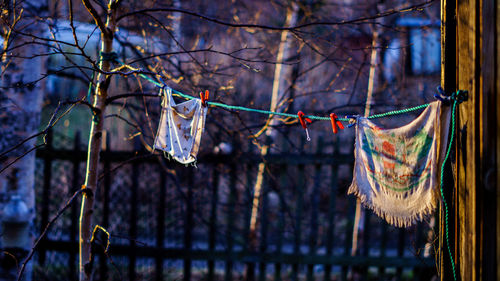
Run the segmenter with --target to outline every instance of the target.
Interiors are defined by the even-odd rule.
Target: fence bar
[[[365,216],[364,220],[363,233],[363,243],[362,254],[363,256],[367,256],[369,255],[370,245],[370,241],[371,225],[370,223],[372,212],[368,211],[366,211],[364,215]]]
[[[234,243],[234,231],[235,209],[235,203],[237,198],[236,181],[236,171],[237,167],[234,162],[229,168],[230,169],[229,176],[229,196],[227,204],[227,215],[226,219],[227,223],[226,234],[226,251],[228,256],[231,257],[232,255]],[[230,257],[226,262],[225,269],[225,281],[231,281],[232,279],[233,261]]]
[[[264,156],[257,154],[253,154],[242,153],[238,158],[239,163],[250,163],[256,165],[264,160],[266,163],[296,165],[313,165],[318,163],[326,165],[339,164],[349,164],[353,162],[352,155],[348,154],[340,154],[334,160],[329,153],[317,155],[308,154],[306,158],[304,154],[292,153],[271,153]],[[152,154],[148,152],[141,152],[138,154],[133,151],[110,151],[105,153],[111,162],[121,162],[130,160],[131,158],[143,156],[142,162],[153,163],[157,163],[157,158]],[[44,157],[48,154],[52,154],[54,158],[61,160],[70,160],[76,157],[86,162],[86,152],[82,151],[77,155],[74,155],[72,149],[57,149],[57,155],[54,155],[55,151],[50,151],[44,148],[37,150],[36,155],[39,157]],[[205,154],[198,158],[198,163],[211,164],[229,163],[234,160],[234,155],[228,154]]]
[[[192,239],[193,217],[193,168],[189,166],[187,173],[188,182],[186,200],[186,214],[184,226],[184,250],[189,252],[192,248]],[[192,260],[189,258],[185,258],[183,262],[183,266],[184,280],[188,281],[191,280],[192,266]]]
[[[399,257],[403,257],[404,253],[405,241],[405,229],[401,228],[399,228],[398,231],[398,237],[397,256]],[[403,267],[397,267],[396,272],[396,280],[401,280]]]
[[[419,236],[423,236],[420,239],[421,242],[416,245],[421,245],[417,252],[417,253],[421,253],[416,257],[423,260],[436,255],[433,252],[434,248],[431,246],[434,244],[437,230],[435,223],[438,219],[435,215],[430,218],[429,224],[419,224],[419,228],[417,230]],[[418,280],[430,280],[435,274],[435,268],[429,268],[426,263],[422,261],[423,266],[417,269],[418,273]],[[428,230],[425,233],[424,230]]]
[[[130,280],[136,280],[136,273],[135,269],[136,265],[136,253],[135,255],[137,232],[137,197],[138,193],[139,165],[139,161],[132,161],[132,181],[130,201],[131,210],[130,213],[129,243],[131,250],[129,254],[129,266],[128,271]],[[140,149],[140,144],[137,140],[134,146],[136,151]]]
[[[71,211],[70,216],[71,220],[70,233],[70,241],[75,243],[77,242],[78,228],[78,206],[76,201],[71,206]],[[80,188],[80,174],[79,167],[80,161],[75,158],[72,162],[73,169],[72,178],[72,182],[71,193],[77,192]],[[77,251],[71,251],[69,259],[69,280],[77,280],[77,262],[76,258],[78,253]],[[75,154],[79,153],[80,148],[81,140],[80,132],[78,130],[75,135],[74,141],[74,145],[73,149]]]
[[[252,247],[250,245],[251,240],[249,236],[250,235],[250,231],[251,215],[253,203],[253,194],[254,184],[253,180],[255,176],[254,175],[252,169],[252,164],[245,164],[246,170],[246,189],[245,187],[246,193],[245,215],[244,238],[244,251],[252,251]],[[245,268],[245,281],[253,281],[255,278],[255,263],[251,262],[250,263],[246,263]],[[251,149],[252,145],[251,143],[248,148]]]
[[[277,240],[275,255],[281,255],[282,251],[284,234],[285,230],[285,214],[287,209],[283,194],[283,187],[289,186],[287,184],[288,177],[287,176],[287,165],[280,165],[280,170],[278,174],[280,178],[279,179],[280,182],[278,187],[278,191],[280,200],[279,202],[278,229],[279,236]],[[275,263],[275,268],[274,281],[281,281],[281,270],[282,264],[278,262],[279,263]]]
[[[380,223],[382,224],[381,229],[382,227],[381,234],[382,232],[381,239],[380,254],[380,258],[384,258],[386,257],[387,247],[387,231],[388,225],[386,221],[382,219],[379,219]],[[385,267],[381,266],[378,269],[378,274],[380,279],[384,279],[385,281]]]
[[[309,241],[309,254],[313,256],[316,252],[316,250],[318,231],[318,219],[319,197],[321,181],[321,165],[317,163],[314,167],[314,183],[312,189],[310,202],[311,208],[310,226]],[[307,264],[307,281],[314,281],[314,264]],[[323,139],[319,138],[317,145],[317,154],[321,154],[323,147]]]
[[[415,236],[414,256],[419,257],[424,257],[423,251],[424,253],[425,251],[424,234],[424,224],[420,223],[416,225],[415,230],[416,231]],[[430,279],[430,276],[427,278],[424,277],[426,273],[424,269],[420,268],[413,269],[413,271],[416,281],[425,280]]]
[[[108,157],[102,157],[103,164],[103,168],[104,178],[103,177],[104,185],[102,189],[101,188],[103,197],[102,202],[103,213],[102,214],[102,226],[107,229],[109,226],[110,202],[111,175],[111,164]],[[108,280],[107,276],[108,274],[107,258],[105,255],[101,255],[99,260],[100,276],[101,280]],[[105,131],[104,139],[102,151],[108,151],[110,146],[110,139],[107,131]]]
[[[268,183],[264,180],[263,179],[262,188],[261,199],[262,205],[260,215],[261,228],[260,239],[260,243],[259,250],[261,255],[265,255],[267,249],[268,243],[268,216],[267,218],[268,210],[268,190],[269,192]],[[267,280],[266,275],[267,262],[259,262],[259,281],[263,281]],[[265,172],[264,174],[264,178],[265,180]]]
[[[298,173],[299,177],[297,187],[296,207],[294,231],[295,235],[294,240],[294,254],[300,254],[301,238],[301,223],[303,207],[303,200],[305,181],[304,165],[298,165]],[[292,265],[292,280],[294,281],[298,280],[299,266],[297,262]]]
[[[49,212],[50,196],[52,173],[52,164],[53,158],[51,153],[48,153],[44,160],[44,177],[43,186],[42,201],[41,222],[40,229],[43,230],[48,223],[49,219]],[[46,150],[50,152],[53,150],[53,133],[50,128],[47,133],[46,140]],[[44,266],[46,258],[46,250],[42,247],[41,247],[38,254],[39,256],[39,264]],[[42,239],[46,240],[47,238]]]
[[[344,244],[344,256],[350,256],[350,252],[352,240],[353,232],[353,223],[356,203],[356,199],[352,196],[348,198],[349,208],[348,214],[347,217],[348,222],[346,225],[346,234]],[[342,265],[341,280],[347,280],[347,275],[349,267],[345,265],[343,267]]]
[[[371,233],[370,225],[370,221],[372,213],[371,211],[365,211],[364,214],[363,232],[362,241],[361,255],[363,256],[367,256],[369,255],[370,243],[370,231]],[[359,271],[361,276],[361,280],[367,280],[368,270],[368,266],[364,266],[366,267],[358,268],[358,272]]]
[[[162,166],[158,165],[159,170],[163,172],[160,173],[160,192],[158,200],[157,215],[157,225],[156,248],[164,248],[165,232],[165,213],[166,183],[166,174],[162,170]],[[160,255],[155,255],[155,281],[163,281],[163,257]]]
[[[218,192],[219,174],[216,166],[212,170],[212,184],[211,211],[210,217],[209,236],[209,252],[215,251],[216,240],[217,222],[217,214],[218,196]],[[215,276],[214,277],[215,269],[215,260],[208,260],[208,272],[207,281],[213,281]]]
[[[415,232],[416,230],[415,237],[415,255],[418,257],[423,256],[423,255],[419,249],[424,249],[425,245],[424,240],[424,225],[421,223],[417,224],[416,227]]]
[[[338,165],[332,165],[331,168],[330,189],[330,193],[328,215],[328,227],[326,235],[326,252],[327,256],[331,256],[334,252],[334,248],[335,246],[334,241],[335,223],[336,203],[336,199],[338,183]],[[331,280],[331,271],[332,267],[329,265],[325,265],[324,281],[328,281]],[[334,145],[334,158],[338,153],[338,140],[335,136]]]
[[[307,254],[302,254],[298,255],[291,253],[283,253],[280,255],[267,254],[263,257],[256,253],[252,254],[247,252],[237,251],[233,251],[231,256],[228,256],[226,250],[217,250],[213,251],[203,250],[192,250],[186,252],[184,248],[169,248],[159,249],[153,246],[136,246],[134,254],[138,257],[154,258],[155,255],[160,254],[166,259],[175,260],[188,258],[192,260],[206,261],[210,260],[219,261],[225,261],[229,259],[239,262],[244,263],[251,261],[256,262],[265,261],[269,263],[296,264],[326,264],[346,266],[364,266],[407,267],[422,267],[433,268],[435,261],[431,258],[420,259],[413,257],[387,257],[381,260],[379,257],[345,256],[334,256],[326,257],[323,255],[317,255],[311,256]],[[68,241],[54,240],[47,240],[46,245],[48,250],[68,253],[71,249],[71,247],[78,248],[78,244],[72,244]],[[116,244],[112,246],[112,252],[114,256],[126,256],[130,254],[131,248],[128,244]]]

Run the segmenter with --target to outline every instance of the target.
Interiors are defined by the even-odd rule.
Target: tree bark
[[[17,34],[11,28],[18,29],[23,28],[23,32],[39,36],[43,36],[44,25],[39,21],[33,19],[33,15],[42,16],[46,15],[48,7],[46,1],[34,0],[28,0],[16,7],[12,6],[8,8],[9,25],[4,25],[2,32],[4,39],[3,50],[7,50],[9,47],[27,45],[4,53],[1,59],[1,84],[3,88],[0,93],[0,143],[0,153],[17,145],[30,136],[38,132],[44,91],[45,89],[43,81],[33,84],[26,84],[42,78],[42,72],[46,70],[47,57],[39,56],[32,59],[25,59],[18,56],[28,57],[47,52],[47,47],[36,44],[28,44],[33,39]],[[32,139],[4,156],[0,160],[0,169],[7,166],[14,161],[18,160],[0,175],[0,193],[15,194],[19,195],[29,209],[29,218],[32,230],[34,229],[35,209],[35,153],[24,154],[36,145],[36,139]],[[30,238],[25,240],[25,244],[22,248],[29,251],[33,244],[33,233],[31,233]],[[31,280],[31,265],[28,265],[25,276],[23,280]],[[8,186],[6,176],[15,175],[14,182]],[[14,268],[14,281],[18,270]],[[20,15],[19,21],[15,25],[16,19]],[[0,203],[0,213],[3,207]]]
[[[94,207],[94,196],[97,191],[98,167],[102,143],[103,125],[104,121],[103,118],[106,108],[106,102],[111,76],[100,73],[97,74],[97,84],[94,96],[93,106],[94,108],[88,146],[88,152],[84,187],[88,188],[89,192],[84,193],[82,200],[79,224],[79,277],[80,281],[87,281],[92,280],[93,263],[93,259],[91,251],[92,225],[92,215]],[[102,41],[100,51],[102,53],[111,53],[113,50],[112,45],[115,28],[114,15],[114,10],[108,10],[106,22],[103,27],[98,17],[96,17],[95,11],[88,0],[83,0],[84,4],[87,8],[93,17],[101,31],[101,35]],[[101,58],[99,66],[102,71],[106,72],[110,71],[111,66],[110,61]]]

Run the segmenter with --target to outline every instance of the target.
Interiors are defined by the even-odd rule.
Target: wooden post
[[[500,223],[497,222],[500,217],[500,173],[499,169],[500,157],[500,141],[499,139],[500,133],[497,132],[496,139],[496,180],[496,201],[496,221],[497,219],[496,228],[496,257],[497,269],[496,276],[500,278],[500,266],[497,265],[500,260]],[[495,1],[496,5],[494,5],[496,8],[496,19],[491,23],[494,23],[496,27],[496,36],[493,37],[497,39],[493,48],[494,53],[496,50],[497,57],[495,57],[495,66],[498,68],[499,61],[498,54],[500,54],[500,44],[498,44],[498,38],[500,38],[500,15],[500,5],[498,5],[498,1]],[[496,109],[500,108],[500,99],[497,94],[500,93],[500,71],[497,69],[494,74],[493,78],[494,76],[496,82],[494,86],[496,90]],[[500,112],[498,109],[496,112],[497,128],[500,123]],[[495,8],[491,9],[495,11]]]
[[[495,44],[498,44],[498,37],[495,31],[495,25],[498,15],[495,11],[499,4],[498,1],[491,0],[482,2],[479,7],[481,8],[481,17],[479,17],[479,24],[481,40],[479,68],[480,70],[479,108],[480,106],[479,127],[480,149],[479,153],[481,158],[479,181],[480,179],[479,210],[482,219],[481,228],[481,254],[480,259],[482,262],[481,274],[487,279],[498,280],[500,277],[497,273],[499,260],[496,259],[497,249],[500,245],[496,243],[499,233],[494,226],[499,224],[500,218],[494,210],[498,208],[498,202],[497,197],[499,193],[497,187],[500,168],[498,155],[500,152],[497,148],[500,142],[500,136],[498,130],[500,123],[498,101],[500,101],[498,88],[494,88],[498,80],[498,52],[495,52]],[[499,26],[496,25],[497,32]]]
[[[497,39],[498,25],[497,1],[469,0],[459,2],[442,0],[442,46],[443,52],[442,83],[449,94],[457,89],[468,90],[469,96],[468,100],[460,105],[457,111],[457,119],[455,140],[456,150],[455,157],[457,161],[452,162],[455,182],[454,190],[450,191],[451,186],[447,185],[447,199],[450,205],[451,215],[449,220],[453,224],[456,220],[456,226],[449,229],[453,254],[457,267],[458,280],[497,280],[498,276],[498,209],[499,180],[498,182],[499,142],[498,127],[500,123],[498,90],[498,43]],[[452,280],[447,250],[441,233],[440,258],[441,280]],[[441,231],[445,222],[441,219]]]
[[[456,91],[456,44],[456,21],[455,14],[456,10],[454,1],[441,0],[441,19],[442,23],[441,28],[441,85],[447,93]],[[439,232],[439,249],[437,259],[439,260],[440,276],[441,280],[452,280],[451,263],[446,246],[444,211],[441,205],[439,217],[440,221]],[[455,207],[456,205],[456,194],[452,183],[445,181],[443,188],[446,199],[449,204],[449,229],[454,231],[449,234],[450,241],[450,245],[454,254],[454,261],[457,262],[455,249],[457,249],[456,244],[457,240],[454,234],[456,234],[455,227],[457,219]],[[451,167],[448,164],[447,168]]]

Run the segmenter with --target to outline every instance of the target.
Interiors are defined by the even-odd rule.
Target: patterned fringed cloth
[[[399,227],[408,227],[432,213],[436,207],[439,189],[439,170],[446,147],[450,118],[450,106],[443,106],[439,100],[431,103],[418,117],[410,123],[399,128],[387,129],[380,128],[368,119],[361,117],[357,118],[355,152],[355,164],[353,180],[347,194],[354,194],[359,197],[363,205],[371,209],[390,224]]]

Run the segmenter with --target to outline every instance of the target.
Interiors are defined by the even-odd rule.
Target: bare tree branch
[[[22,265],[17,277],[17,281],[21,280],[27,264],[32,258],[40,242],[45,236],[50,228],[59,217],[68,209],[78,196],[82,193],[86,193],[87,196],[92,196],[92,190],[88,188],[84,187],[83,188],[75,192],[71,197],[66,203],[66,204],[59,209],[57,213],[48,223],[45,227],[43,231],[37,239],[34,244],[27,257],[22,264]]]
[[[188,10],[173,8],[151,8],[139,10],[127,13],[117,17],[116,21],[118,22],[122,19],[140,14],[146,14],[152,12],[172,12],[181,13],[195,17],[221,25],[239,28],[254,28],[277,31],[282,31],[286,30],[291,31],[296,31],[307,27],[320,26],[345,25],[349,24],[366,23],[367,21],[400,13],[406,13],[421,9],[434,2],[436,0],[429,0],[424,2],[399,9],[392,9],[373,15],[349,20],[337,21],[319,21],[308,23],[287,27],[272,26],[255,24],[238,24],[214,18]]]
[[[108,36],[111,35],[105,24],[102,20],[96,9],[93,6],[89,0],[82,0],[83,3],[86,8],[91,15],[95,22],[98,28],[100,29],[101,33],[102,33]]]

